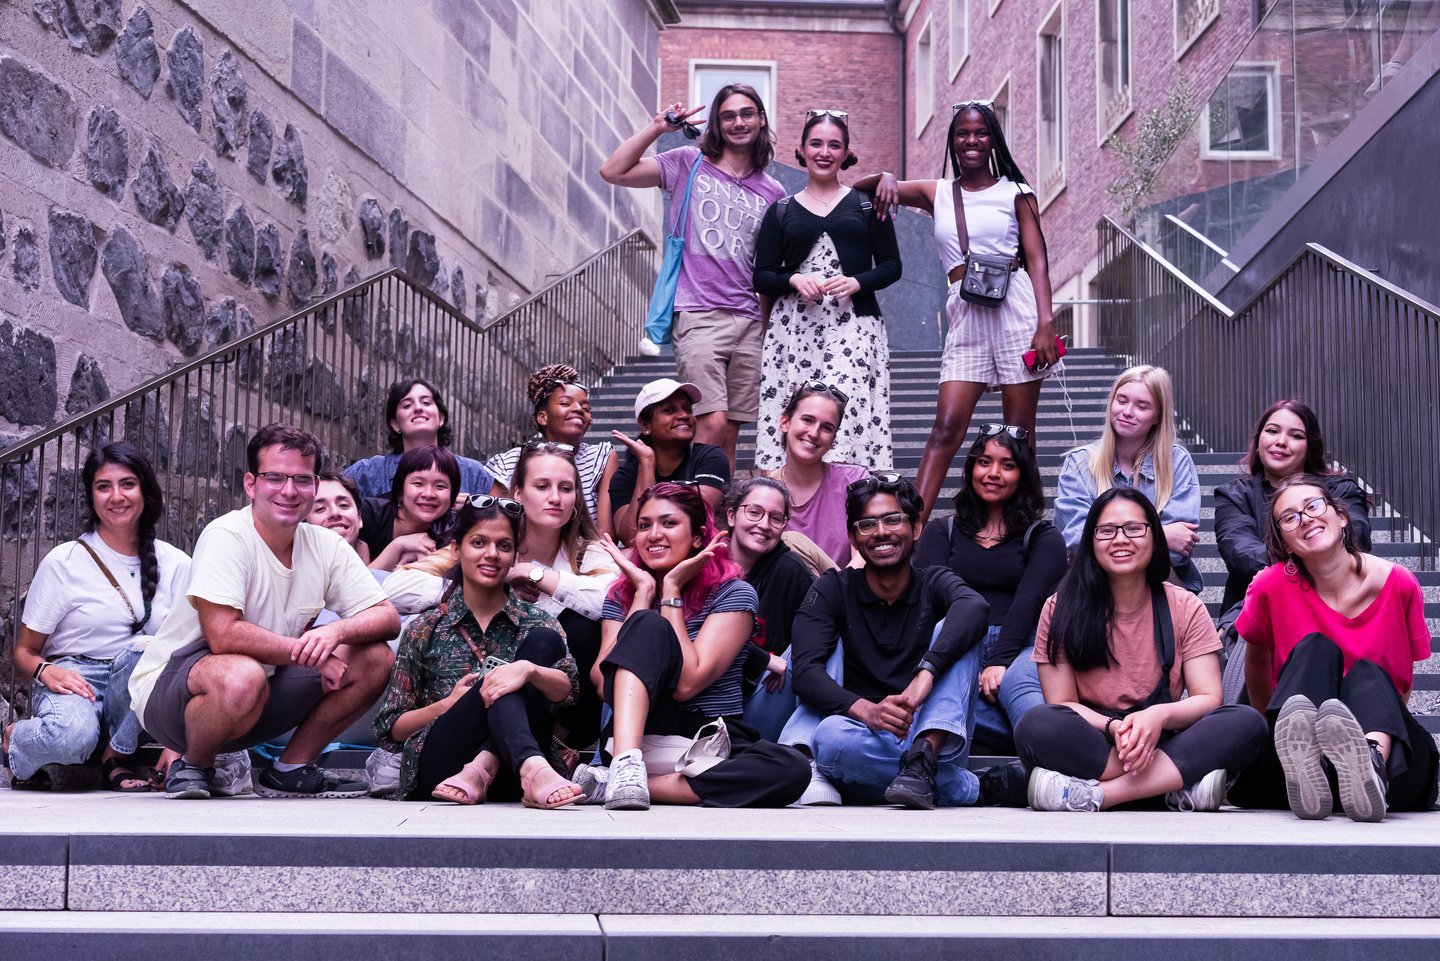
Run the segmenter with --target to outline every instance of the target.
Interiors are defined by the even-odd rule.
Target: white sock
[[[282,762],[277,760],[272,764],[272,768],[279,773],[288,773],[302,768],[306,765],[304,763],[296,764]]]

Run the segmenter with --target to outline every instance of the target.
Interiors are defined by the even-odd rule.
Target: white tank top
[[[1014,201],[1019,193],[1034,193],[1028,186],[1019,185],[1002,176],[993,186],[980,191],[965,191],[963,199],[971,252],[982,256],[1007,257],[1016,256],[1019,249],[1019,233]],[[955,220],[951,181],[943,178],[936,181],[935,199],[933,211],[934,233],[942,264],[947,273],[963,262],[964,255],[961,249]]]

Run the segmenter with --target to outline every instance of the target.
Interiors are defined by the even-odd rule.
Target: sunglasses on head
[[[843,408],[848,402],[848,394],[834,386],[818,380],[803,382],[797,390],[807,392],[811,395],[820,394],[827,394],[839,402]]]
[[[536,407],[545,405],[554,390],[564,387],[574,387],[588,394],[590,390],[587,386],[574,381],[570,381],[560,378],[553,378],[545,383],[540,393],[540,399]]]
[[[577,449],[571,444],[533,439],[526,442],[523,446],[526,450],[539,451],[549,454],[569,455],[573,457]]]
[[[868,477],[851,482],[847,487],[847,495],[862,495],[877,491],[893,492],[898,491],[903,479],[899,473],[891,472],[877,472]]]
[[[1017,440],[1028,440],[1029,432],[1026,428],[1004,424],[984,424],[979,427],[980,437],[992,437],[1004,433]]]
[[[827,116],[834,119],[842,121],[846,121],[849,115],[847,111],[825,108],[812,108],[807,111],[806,116],[807,120]]]
[[[959,102],[952,105],[952,113],[957,113],[964,109],[974,107],[980,107],[993,108],[995,101],[991,99],[983,100],[971,100]]]
[[[523,515],[523,507],[518,501],[507,497],[498,497],[488,494],[472,496],[468,502],[480,510],[487,509],[492,506],[496,506],[503,512],[511,516],[518,517]]]

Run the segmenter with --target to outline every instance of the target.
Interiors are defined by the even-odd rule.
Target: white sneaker
[[[633,749],[614,757],[610,769],[610,774],[605,790],[605,809],[610,810],[648,810],[650,803],[648,787],[648,774],[640,749]]]
[[[638,347],[639,352],[642,356],[651,357],[659,356],[661,352],[661,348],[647,337],[642,337]]]
[[[583,805],[602,804],[606,799],[606,788],[609,778],[609,768],[599,765],[580,764],[571,777],[571,781],[582,788],[585,796],[577,803]]]
[[[401,782],[401,770],[402,758],[401,754],[378,748],[368,756],[365,767],[366,781],[369,787],[369,793],[373,796],[383,796],[399,791]]]
[[[818,765],[814,759],[810,759],[811,778],[808,786],[796,803],[802,806],[839,806],[843,804],[842,798],[838,790],[818,769]]]
[[[1096,812],[1100,810],[1104,796],[1097,780],[1087,780],[1065,775],[1055,771],[1037,767],[1032,772],[1028,783],[1027,796],[1031,807],[1038,811],[1060,812],[1064,811],[1083,812]]]
[[[252,767],[248,750],[217,755],[215,762],[215,775],[211,782],[211,794],[216,797],[231,797],[253,793]]]
[[[1228,786],[1227,772],[1221,768],[1211,772],[1195,783],[1178,790],[1167,792],[1165,796],[1165,802],[1168,810],[1184,812],[1217,812],[1223,804]]]

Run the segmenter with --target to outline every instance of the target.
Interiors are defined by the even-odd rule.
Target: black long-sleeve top
[[[1045,600],[1054,592],[1068,565],[1064,538],[1052,523],[1041,521],[1031,534],[1028,551],[1024,546],[1024,531],[1017,531],[1001,543],[986,550],[950,522],[929,523],[922,534],[914,560],[915,567],[941,566],[955,573],[983,596],[989,605],[989,624],[1002,626],[998,642],[981,667],[998,666],[1009,667],[1017,655],[1030,644]]]
[[[1217,547],[1229,573],[1222,602],[1222,612],[1243,600],[1252,578],[1270,564],[1265,544],[1264,532],[1270,521],[1270,503],[1274,490],[1260,472],[1247,477],[1241,477],[1215,489],[1214,525]],[[1336,474],[1325,477],[1327,486],[1334,497],[1345,506],[1360,549],[1368,552],[1371,547],[1369,505],[1368,496],[1351,474]]]
[[[861,567],[828,571],[817,580],[791,625],[793,687],[798,697],[825,716],[845,713],[859,698],[876,701],[903,691],[921,668],[940,676],[981,640],[988,628],[988,604],[954,573],[938,565],[921,570],[912,569],[909,584],[895,603],[885,603],[871,590]],[[825,664],[842,638],[844,647],[844,687],[826,675]],[[930,643],[936,626],[943,619],[945,623],[939,637]]]
[[[902,268],[893,222],[877,218],[867,196],[853,189],[824,218],[810,211],[792,197],[785,203],[772,204],[763,217],[757,238],[753,283],[758,293],[777,297],[795,293],[789,282],[810,253],[822,233],[828,233],[840,258],[842,273],[860,283],[860,290],[851,298],[856,313],[863,316],[882,316],[874,292],[900,280]],[[778,215],[782,208],[785,212],[783,229]]]

